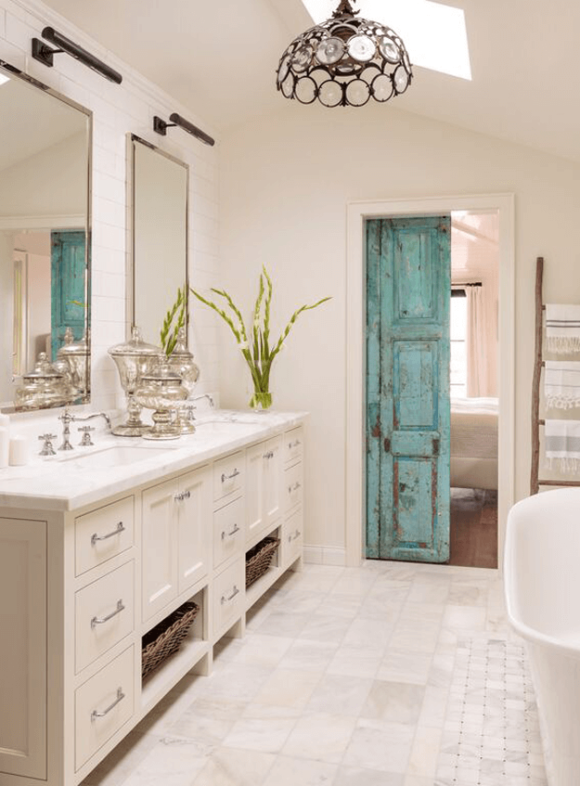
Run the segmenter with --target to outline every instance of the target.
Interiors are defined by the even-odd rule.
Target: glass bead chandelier
[[[355,16],[360,12],[353,10],[350,0],[340,0],[338,7],[329,20],[308,30],[296,38],[283,53],[277,71],[277,88],[287,98],[295,99],[304,104],[311,104],[317,99],[325,106],[363,106],[372,98],[379,102],[386,102],[392,97],[403,93],[411,83],[413,74],[408,54],[403,41],[395,32],[385,25]]]

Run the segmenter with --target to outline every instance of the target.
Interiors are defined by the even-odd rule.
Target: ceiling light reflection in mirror
[[[0,74],[0,86],[10,81],[10,78],[2,74]]]
[[[357,0],[356,9],[360,11],[360,16],[386,24],[398,34],[404,41],[413,65],[422,67],[471,81],[471,69],[464,10],[462,9],[425,0]],[[336,9],[336,0],[301,0],[314,22],[318,24],[329,18]]]

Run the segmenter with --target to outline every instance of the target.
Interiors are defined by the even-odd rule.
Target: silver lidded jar
[[[140,406],[155,410],[152,415],[153,426],[142,434],[145,439],[176,439],[182,434],[174,413],[184,406],[188,396],[188,392],[180,375],[170,369],[167,362],[162,362],[155,370],[142,376],[140,385],[134,395],[136,401]]]
[[[73,396],[74,392],[63,375],[54,369],[47,359],[46,353],[40,352],[34,370],[24,375],[22,385],[15,389],[14,404],[16,410],[33,410],[44,408],[61,406],[69,402]]]
[[[175,346],[171,354],[168,359],[168,365],[171,370],[177,373],[181,377],[189,398],[192,394],[200,375],[200,370],[193,358],[193,354],[186,348],[186,336],[185,327],[179,329]],[[194,433],[195,427],[189,414],[185,408],[180,408],[177,413],[177,418],[179,429],[182,434],[189,434]]]
[[[133,325],[131,339],[108,350],[116,365],[119,373],[121,385],[127,397],[128,418],[125,423],[114,427],[112,434],[123,436],[142,436],[150,427],[142,422],[140,416],[142,406],[134,400],[134,393],[141,384],[143,376],[154,371],[165,356],[161,347],[144,342],[139,328]]]

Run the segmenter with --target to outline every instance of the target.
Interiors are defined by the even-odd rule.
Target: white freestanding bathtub
[[[545,492],[526,499],[515,505],[509,512],[504,557],[504,579],[508,617],[515,630],[526,640],[538,705],[546,768],[550,786],[580,786],[580,487]]]

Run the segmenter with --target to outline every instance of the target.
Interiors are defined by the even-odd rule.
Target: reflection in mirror
[[[175,303],[178,289],[185,286],[187,292],[187,253],[188,169],[187,165],[133,135],[131,139],[132,144],[133,178],[133,306],[132,323],[140,328],[145,342],[160,345],[160,333],[166,313]]]
[[[16,400],[18,408],[29,409],[60,405],[68,401],[88,401],[90,389],[90,365],[87,361],[90,314],[89,184],[91,121],[89,112],[0,61],[0,407],[10,409]],[[34,375],[40,353],[45,353],[44,375]],[[70,354],[68,360],[62,355],[65,347]]]

